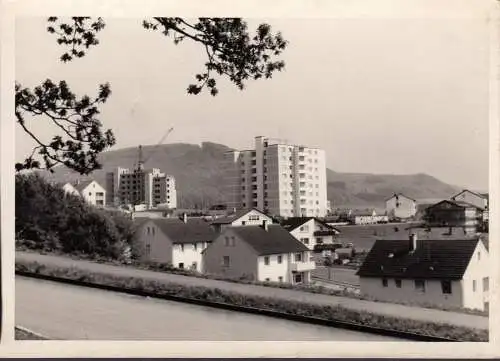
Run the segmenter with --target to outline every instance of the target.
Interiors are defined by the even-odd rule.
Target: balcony
[[[293,272],[302,272],[309,271],[315,269],[315,262],[313,261],[308,261],[304,262],[292,262],[290,265],[292,273]]]

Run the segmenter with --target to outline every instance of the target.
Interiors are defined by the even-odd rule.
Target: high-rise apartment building
[[[114,204],[115,206],[127,204],[137,205],[142,204],[149,208],[154,208],[160,206],[164,206],[171,209],[177,207],[177,198],[175,180],[173,176],[162,173],[156,168],[145,170],[141,168],[131,170],[127,168],[118,167],[116,171],[107,173],[106,183],[108,200],[108,204]]]
[[[298,216],[315,216],[322,217],[327,214],[327,190],[325,154],[324,150],[279,142],[271,143],[268,138],[257,136],[255,140],[255,150],[231,151],[225,153],[225,165],[226,193],[228,209],[256,208],[272,215],[277,215],[285,217]]]

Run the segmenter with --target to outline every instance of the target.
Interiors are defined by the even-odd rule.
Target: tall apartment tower
[[[285,217],[300,216],[313,216],[322,217],[326,215],[328,206],[327,197],[326,167],[324,150],[279,142],[271,144],[269,139],[259,136],[255,138],[255,150],[231,151],[225,153],[225,172],[227,205],[229,209],[235,209],[255,208],[273,215],[277,215]]]
[[[140,168],[132,170],[118,167],[114,172],[110,172],[106,174],[107,201],[111,204],[117,206],[125,204],[143,204],[148,208],[153,208],[159,206],[165,206],[172,209],[177,207],[177,199],[175,177],[161,173],[159,169],[155,168],[145,170]]]

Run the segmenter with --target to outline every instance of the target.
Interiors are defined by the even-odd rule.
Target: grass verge
[[[244,295],[215,288],[196,286],[188,286],[139,278],[118,276],[101,273],[93,273],[73,267],[65,268],[48,266],[34,262],[17,262],[16,267],[16,272],[25,272],[100,285],[105,285],[130,290],[149,292],[160,296],[164,295],[178,297],[193,300],[213,302],[282,313],[286,314],[323,320],[350,323],[376,328],[416,334],[420,335],[444,338],[455,341],[477,341],[484,342],[488,341],[488,331],[439,323],[384,316],[366,311],[358,311],[339,306],[324,306],[275,298]]]

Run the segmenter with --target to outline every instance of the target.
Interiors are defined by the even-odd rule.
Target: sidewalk
[[[448,323],[453,325],[484,329],[488,329],[488,317],[410,306],[353,299],[344,297],[316,294],[300,291],[253,285],[249,285],[178,275],[96,263],[83,260],[75,260],[65,257],[22,252],[16,252],[16,260],[33,261],[53,266],[68,267],[74,266],[85,270],[129,277],[138,277],[150,280],[156,280],[194,286],[202,286],[222,289],[248,295],[263,296],[323,305],[340,306],[356,310],[361,310],[389,316],[426,321]]]

